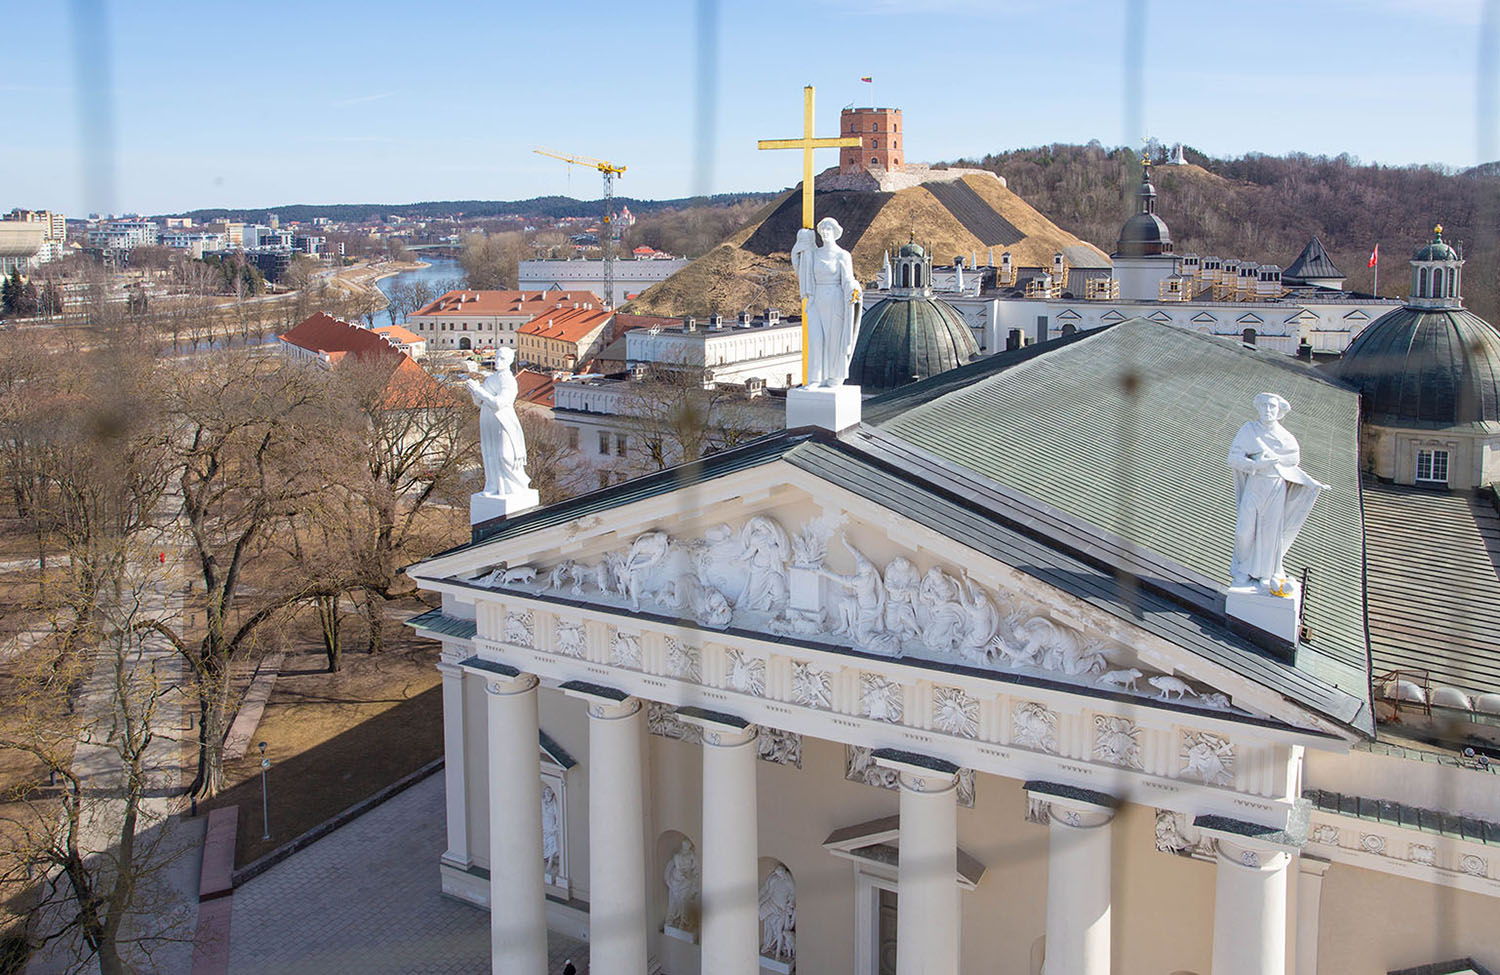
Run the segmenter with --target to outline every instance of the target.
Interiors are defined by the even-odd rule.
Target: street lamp
[[[263,803],[263,841],[271,838],[269,828],[267,780],[266,775],[271,763],[267,756],[266,758],[267,742],[261,741],[258,746],[262,756],[260,764],[261,768]]]

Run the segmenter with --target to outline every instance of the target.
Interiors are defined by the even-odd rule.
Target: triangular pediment
[[[1358,309],[1354,309],[1342,317],[1347,321],[1369,321],[1369,315]]]
[[[1317,322],[1317,316],[1304,308],[1296,313],[1291,315],[1284,320],[1284,324],[1313,324]]]
[[[412,568],[425,586],[453,582],[471,599],[522,599],[585,610],[591,619],[608,616],[616,633],[639,632],[645,619],[697,630],[699,643],[763,640],[1014,683],[1042,684],[1093,696],[1206,712],[1226,719],[1269,718],[1304,728],[1327,727],[1320,717],[1138,621],[1130,612],[1101,609],[1102,573],[1052,571],[1038,578],[1035,552],[999,558],[780,459],[684,489],[598,511],[572,521],[465,547]],[[742,693],[765,687],[765,657],[739,650],[728,684]],[[546,641],[553,652],[583,658],[585,623],[568,623],[559,616]],[[537,647],[528,614],[525,624],[492,638]],[[961,705],[950,720],[966,721]]]
[[[1210,325],[1217,324],[1217,318],[1209,312],[1200,312],[1191,318],[1192,323],[1200,325]]]
[[[1061,320],[1074,321],[1081,320],[1083,316],[1073,309],[1069,308],[1058,314],[1056,317]]]
[[[1100,321],[1110,323],[1120,322],[1126,320],[1126,316],[1122,313],[1115,309],[1114,308],[1102,315]]]
[[[1259,315],[1252,313],[1247,313],[1236,319],[1236,323],[1242,325],[1258,325],[1263,324],[1263,320]]]
[[[1150,320],[1163,324],[1169,324],[1172,320],[1172,316],[1159,310],[1146,317]]]

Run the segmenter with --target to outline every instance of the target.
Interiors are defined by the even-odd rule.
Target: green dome
[[[923,248],[914,242],[910,242],[898,248],[898,257],[908,257],[921,258],[925,256],[925,252]]]
[[[964,365],[980,354],[970,327],[953,307],[940,299],[917,295],[889,297],[875,304],[864,312],[850,367],[849,383],[860,385],[865,393],[876,393],[896,388]]]
[[[1455,261],[1460,260],[1458,253],[1441,238],[1441,224],[1435,229],[1433,241],[1425,245],[1414,254],[1412,260],[1417,262],[1438,261]]]

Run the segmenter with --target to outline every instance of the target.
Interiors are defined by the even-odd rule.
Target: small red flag
[[[865,83],[873,83],[873,76],[863,76],[860,80]]]
[[[1378,265],[1378,250],[1379,246],[1377,242],[1368,262],[1367,267],[1374,268]]]

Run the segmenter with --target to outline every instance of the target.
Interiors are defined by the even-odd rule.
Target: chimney
[[[683,318],[683,332],[696,332],[696,319],[690,316]]]
[[[752,315],[747,309],[739,313],[738,320],[739,327],[743,328],[747,328],[751,327],[753,322]]]
[[[723,318],[722,314],[715,313],[710,316],[709,324],[711,329],[716,331],[722,329],[723,325]]]

